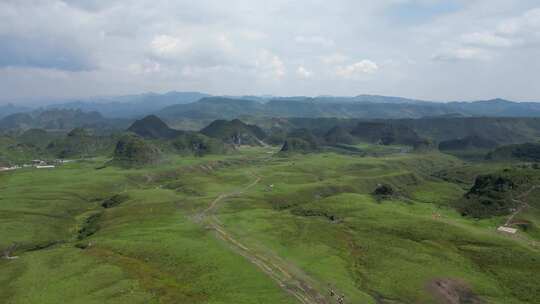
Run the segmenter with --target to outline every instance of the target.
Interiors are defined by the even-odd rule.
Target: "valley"
[[[540,67],[540,1],[536,0],[490,1],[484,0],[249,1],[126,0],[122,1],[72,0],[0,0],[0,304],[540,304],[540,86],[535,85]]]
[[[0,225],[0,282],[0,296],[8,303],[288,303],[321,304],[370,303],[378,304],[415,303],[534,303],[540,295],[536,282],[540,279],[540,211],[539,120],[534,117],[438,117],[387,119],[370,119],[339,117],[282,117],[244,116],[228,120],[229,114],[254,101],[204,98],[181,107],[204,107],[210,104],[220,115],[173,120],[201,128],[174,129],[158,115],[120,119],[105,118],[99,114],[69,109],[51,109],[38,113],[8,115],[3,121],[16,123],[0,128]]]

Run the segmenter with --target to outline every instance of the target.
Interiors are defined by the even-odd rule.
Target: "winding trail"
[[[512,199],[513,202],[520,204],[520,205],[508,218],[503,226],[504,227],[512,227],[515,217],[519,215],[525,209],[531,207],[528,203],[524,201],[533,191],[540,188],[540,185],[533,185],[530,189],[519,195],[516,199]],[[518,239],[519,239],[527,243],[531,246],[537,250],[540,248],[540,242],[536,240],[527,237],[521,234],[515,234],[511,236]]]
[[[506,221],[504,225],[504,226],[509,227],[512,223],[514,218],[519,214],[525,209],[529,207],[528,203],[522,200],[529,196],[531,192],[539,188],[540,188],[540,185],[534,185],[528,190],[518,196],[517,199],[512,199],[512,201],[519,204],[519,206],[509,217]]]
[[[197,221],[203,222],[211,229],[215,230],[218,237],[230,245],[233,250],[251,262],[272,279],[284,290],[296,298],[300,303],[307,304],[328,304],[333,303],[317,291],[309,282],[313,282],[314,280],[297,268],[292,266],[270,252],[261,253],[256,251],[234,238],[226,229],[216,216],[215,212],[220,203],[229,198],[241,195],[255,186],[260,182],[261,177],[254,174],[250,173],[254,177],[253,181],[243,188],[229,193],[222,193],[211,202],[209,206],[196,216]]]

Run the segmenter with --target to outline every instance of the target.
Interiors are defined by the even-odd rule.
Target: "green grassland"
[[[401,153],[396,147],[389,151],[365,145],[358,148],[377,150],[379,157],[325,153],[282,156],[267,148],[243,148],[232,154],[201,157],[169,157],[168,161],[150,167],[130,169],[102,165],[108,160],[100,158],[67,164],[54,170],[25,169],[0,173],[0,250],[17,243],[13,259],[0,259],[0,299],[9,303],[300,303],[293,295],[211,228],[212,221],[219,224],[254,255],[282,267],[295,278],[308,283],[326,297],[330,287],[345,295],[348,303],[440,303],[427,287],[435,279],[446,278],[464,281],[477,296],[487,303],[535,303],[540,297],[540,252],[535,242],[539,241],[540,213],[535,202],[521,217],[534,223],[516,238],[496,233],[496,227],[505,221],[505,217],[476,220],[462,217],[452,206],[453,202],[463,196],[476,174],[502,168],[507,165],[467,164],[452,156],[439,153]],[[371,194],[380,182],[391,185],[398,193],[391,197],[376,197]],[[235,193],[219,201],[208,218],[198,218],[218,196]],[[109,208],[101,207],[104,201],[120,193],[126,199]]]

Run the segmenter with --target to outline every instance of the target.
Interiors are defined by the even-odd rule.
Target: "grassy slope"
[[[214,237],[212,233],[192,221],[187,215],[194,206],[181,195],[170,190],[158,189],[140,183],[136,176],[153,176],[164,168],[134,171],[124,171],[114,168],[93,170],[98,164],[87,163],[70,165],[55,171],[21,171],[0,176],[4,188],[1,194],[0,214],[4,220],[0,225],[1,249],[14,242],[21,243],[19,252],[32,247],[57,241],[66,242],[44,250],[25,252],[16,260],[0,260],[0,282],[0,298],[7,299],[7,303],[201,303],[251,303],[264,300],[274,303],[292,303],[291,299],[268,278]],[[77,232],[87,216],[94,212],[104,212],[99,223],[100,228],[96,234],[80,242],[76,241]],[[132,199],[117,207],[105,210],[98,206],[101,199],[124,190]],[[201,205],[223,188],[207,190],[208,199],[200,198]],[[201,160],[189,159],[176,164],[192,165]],[[78,243],[91,246],[84,250],[74,247]],[[251,294],[245,290],[257,290]]]
[[[502,219],[476,222],[463,219],[452,209],[446,207],[451,199],[463,195],[463,190],[456,185],[435,180],[426,180],[425,173],[438,170],[454,160],[437,155],[413,156],[400,156],[384,159],[343,157],[335,155],[312,155],[265,167],[257,173],[264,177],[262,183],[274,185],[272,192],[264,194],[264,185],[250,198],[232,200],[224,208],[220,218],[227,226],[264,252],[269,250],[287,259],[317,278],[321,286],[333,285],[354,301],[365,301],[367,295],[416,303],[433,301],[424,288],[432,278],[446,277],[462,279],[473,286],[474,291],[494,303],[526,303],[538,298],[540,291],[534,282],[538,281],[539,252],[526,246],[525,242],[510,240],[493,232]],[[387,182],[409,190],[411,197],[417,202],[394,200],[377,203],[369,194],[378,182]],[[292,215],[288,210],[280,211],[270,208],[276,196],[285,205],[301,204],[302,208],[334,214],[343,220],[337,225],[323,217],[300,217]],[[356,193],[331,193],[340,187]]]
[[[379,158],[317,154],[267,160],[268,154],[256,149],[250,149],[237,156],[174,159],[172,163],[153,169],[123,170],[112,168],[93,170],[99,163],[77,163],[52,171],[20,171],[0,175],[0,249],[16,241],[25,249],[58,241],[66,242],[47,249],[22,253],[18,260],[0,260],[0,297],[11,303],[234,303],[294,303],[294,299],[278,288],[275,283],[191,218],[219,194],[236,190],[251,182],[253,173],[262,177],[261,183],[242,196],[230,198],[219,206],[219,221],[240,240],[261,254],[284,261],[290,271],[307,274],[324,294],[330,285],[344,293],[351,302],[374,303],[374,299],[397,299],[406,303],[429,303],[434,301],[424,287],[431,279],[443,277],[460,278],[491,303],[531,303],[540,297],[538,286],[540,253],[521,239],[511,239],[493,232],[503,218],[480,221],[465,220],[448,206],[450,201],[462,195],[464,190],[458,185],[432,178],[429,174],[452,166],[463,168],[457,159],[439,154],[393,155]],[[95,212],[102,212],[97,233],[82,241],[76,241],[77,232],[86,218]],[[405,197],[378,202],[369,194],[381,182],[392,184]],[[131,199],[115,208],[104,210],[98,206],[102,199],[125,190]],[[322,217],[297,216],[295,210],[323,211],[340,219],[337,223]],[[73,245],[89,243],[90,247],[83,251]],[[534,210],[525,215],[536,219],[538,215]],[[480,169],[467,167],[465,175]],[[537,237],[534,229],[529,237]]]

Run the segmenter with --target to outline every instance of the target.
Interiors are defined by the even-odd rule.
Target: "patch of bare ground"
[[[486,303],[478,297],[467,284],[461,281],[455,279],[443,278],[438,278],[430,281],[427,286],[428,291],[432,294],[435,299],[437,303],[446,304],[481,304]]]

